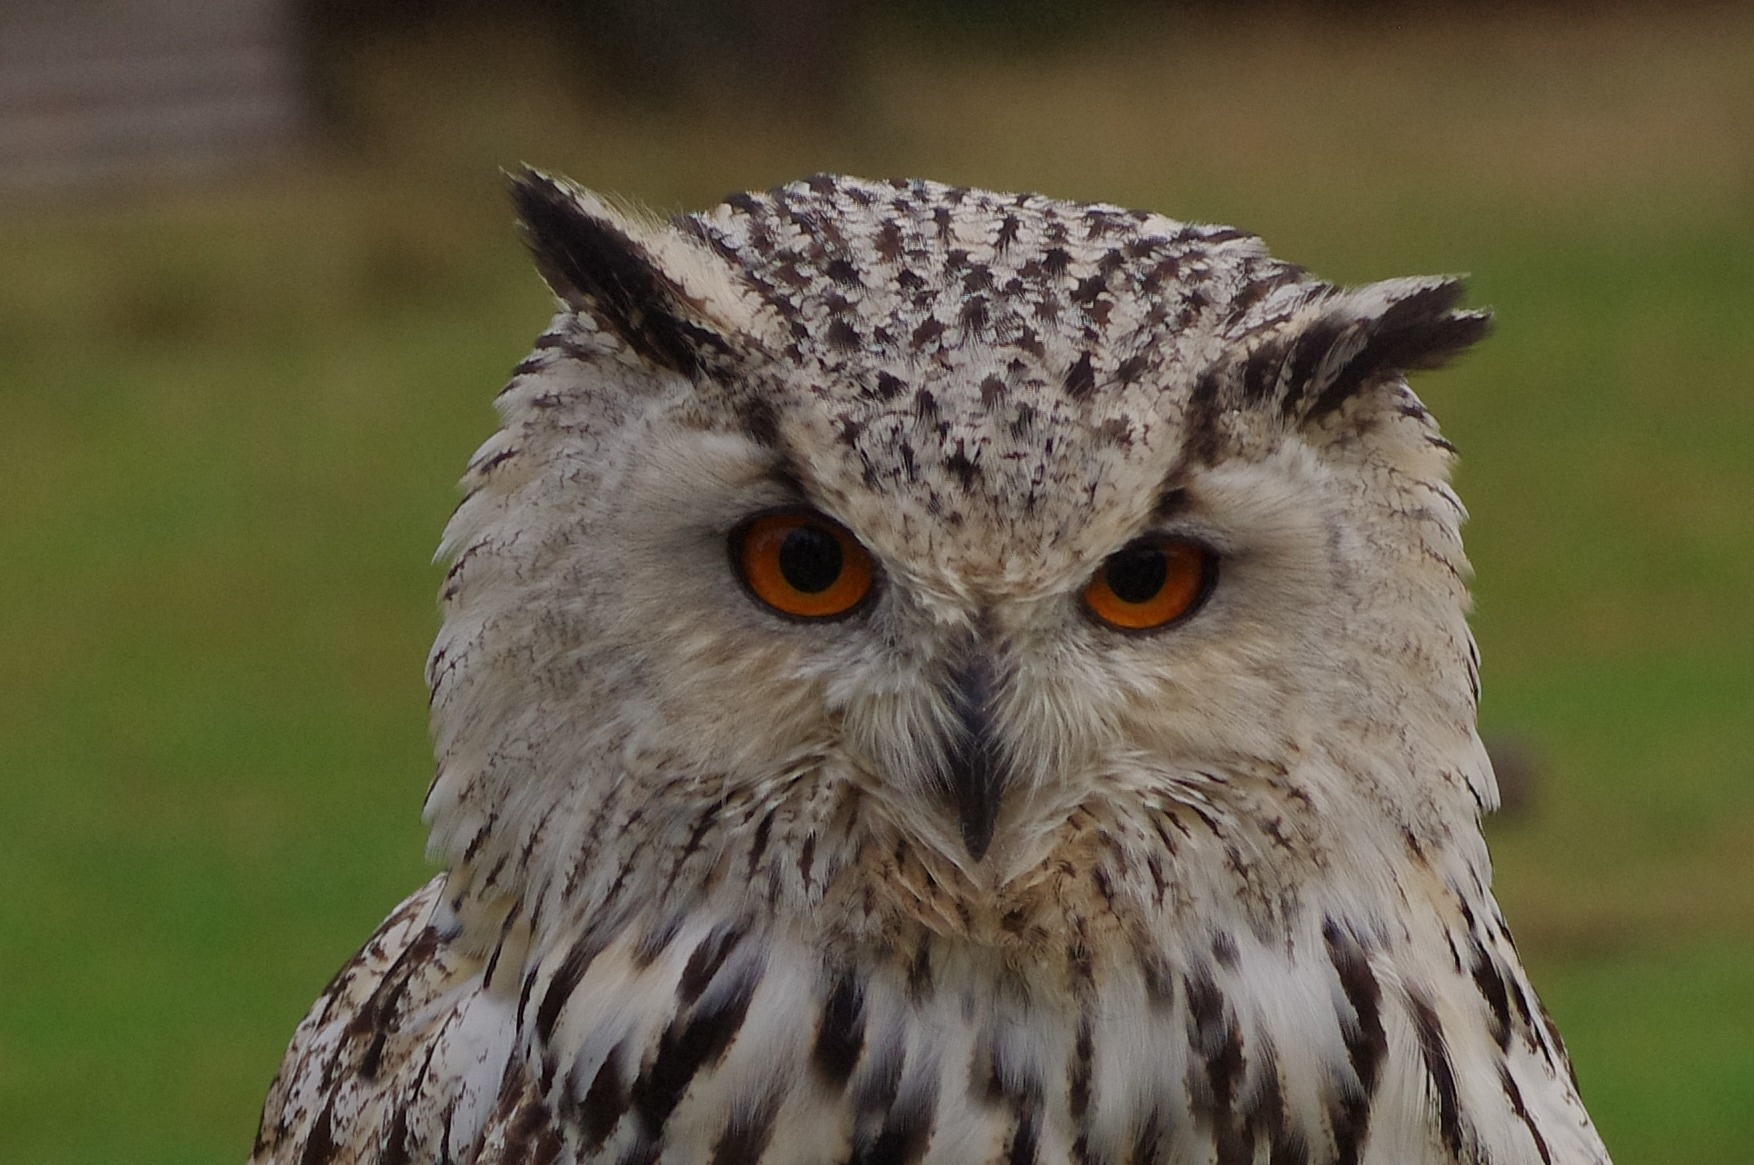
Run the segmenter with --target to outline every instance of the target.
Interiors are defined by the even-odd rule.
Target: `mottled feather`
[[[498,400],[504,426],[473,458],[445,542],[444,623],[429,663],[438,769],[425,811],[441,874],[395,911],[302,1023],[266,1105],[255,1162],[549,1162],[573,1165],[1607,1165],[1568,1064],[1494,904],[1479,817],[1497,797],[1474,723],[1479,690],[1448,444],[1405,381],[1485,334],[1455,279],[1404,279],[1344,290],[1270,257],[1252,235],[1122,209],[924,183],[821,176],[663,224],[621,213],[560,181],[526,173],[514,195],[559,313]],[[739,581],[728,538],[763,511],[818,514],[855,538],[878,578],[870,600],[837,620],[784,619]],[[1079,597],[1111,556],[1144,538],[1196,544],[1214,570],[1187,616],[1150,634],[1105,627]]]

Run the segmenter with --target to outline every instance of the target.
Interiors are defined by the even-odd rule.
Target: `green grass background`
[[[1466,269],[1500,325],[1484,349],[1418,385],[1462,450],[1490,731],[1522,742],[1540,761],[1532,808],[1491,828],[1502,900],[1541,989],[1571,1044],[1587,1099],[1620,1163],[1741,1164],[1754,1144],[1754,67],[1754,18],[1706,8],[1442,20],[1157,18],[1052,49],[876,42],[865,56],[852,117],[837,127],[802,130],[732,109],[692,124],[596,109],[536,35],[464,31],[361,55],[348,74],[365,121],[355,148],[233,183],[149,194],[98,188],[0,210],[0,1161],[239,1162],[247,1151],[261,1097],[293,1026],[330,973],[424,872],[417,809],[429,774],[421,664],[436,622],[431,554],[466,456],[493,426],[488,401],[546,319],[549,301],[520,254],[496,168],[528,159],[669,211],[822,169],[907,174],[1118,202],[1256,229],[1280,253],[1335,279]]]

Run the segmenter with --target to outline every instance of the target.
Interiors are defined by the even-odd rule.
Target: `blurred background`
[[[436,623],[432,553],[466,457],[494,426],[489,401],[550,314],[512,226],[500,169],[528,161],[667,213],[825,169],[1031,190],[1237,224],[1330,279],[1471,270],[1474,301],[1497,309],[1497,336],[1455,368],[1417,382],[1461,452],[1487,689],[1482,717],[1504,768],[1512,806],[1490,823],[1501,899],[1538,985],[1570,1042],[1585,1094],[1619,1163],[1746,1163],[1754,1136],[1754,14],[1746,6],[1343,2],[660,0],[208,0],[0,2],[0,1160],[22,1162],[240,1162],[290,1031],[329,976],[394,903],[426,876],[417,811],[430,773],[421,665]]]

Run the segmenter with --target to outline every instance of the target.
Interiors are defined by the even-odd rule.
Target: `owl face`
[[[1241,816],[1321,850],[1320,819],[1337,807],[1367,811],[1385,834],[1441,832],[1457,798],[1478,806],[1493,795],[1473,730],[1474,668],[1448,446],[1402,379],[1478,339],[1485,316],[1456,310],[1458,282],[1410,279],[1343,291],[1267,257],[1253,237],[1110,208],[935,186],[818,178],[659,227],[627,219],[573,188],[529,174],[514,189],[532,248],[563,309],[500,400],[505,426],[474,459],[447,541],[446,621],[430,665],[441,764],[427,814],[459,887],[494,883],[505,868],[536,862],[545,885],[611,877],[600,856],[613,838],[645,838],[654,860],[622,857],[655,885],[765,883],[771,897],[807,903],[872,851],[906,847],[972,896],[998,894],[1054,863],[1076,822],[1122,833],[1166,806]],[[780,835],[811,856],[779,873],[764,853]],[[495,839],[534,838],[519,855]]]

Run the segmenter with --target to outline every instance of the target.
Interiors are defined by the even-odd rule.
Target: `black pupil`
[[[812,594],[826,590],[841,576],[843,564],[841,545],[832,534],[817,528],[801,526],[788,531],[781,545],[778,558],[780,570],[787,583],[801,593]]]
[[[1159,547],[1142,546],[1122,550],[1110,558],[1105,569],[1106,580],[1112,593],[1124,603],[1139,604],[1149,601],[1161,591],[1167,579],[1167,558]]]

